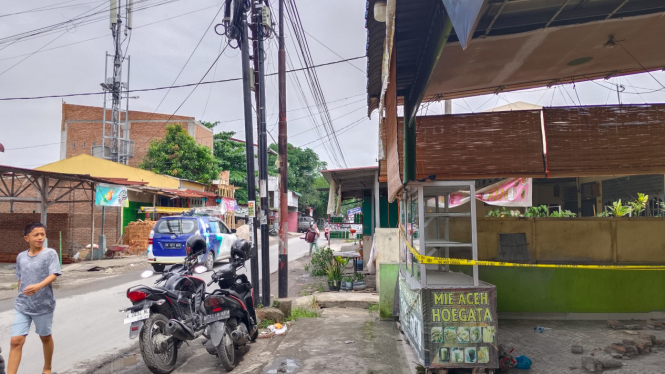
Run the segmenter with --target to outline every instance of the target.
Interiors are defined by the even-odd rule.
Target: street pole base
[[[278,254],[278,294],[279,298],[288,298],[288,254]]]

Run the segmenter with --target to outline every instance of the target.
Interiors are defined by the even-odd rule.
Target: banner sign
[[[95,205],[102,206],[114,206],[119,207],[124,206],[125,201],[128,201],[127,189],[126,186],[122,186],[103,184],[97,184],[96,188]]]
[[[347,210],[347,214],[349,222],[353,222],[354,216],[356,214],[362,213],[362,209],[361,207],[357,207],[355,208],[354,208]]]
[[[444,367],[467,368],[483,367],[496,368],[498,363],[498,353],[496,339],[496,334],[498,323],[496,308],[496,287],[470,287],[468,288],[431,289],[425,289],[427,303],[426,308],[428,329],[424,331],[429,335],[427,341],[429,345],[429,361],[431,367]]]
[[[512,178],[510,179],[505,179],[499,182],[483,188],[476,192],[476,198],[490,205],[510,207],[532,207],[532,178]],[[449,208],[453,208],[468,203],[470,199],[468,192],[457,192],[449,194]],[[439,196],[439,207],[443,208],[445,201],[445,196]],[[433,207],[436,205],[429,201],[428,206]]]
[[[238,209],[238,205],[236,200],[235,199],[227,198],[222,198],[221,206],[222,204],[226,209],[226,211],[237,211]]]
[[[251,218],[256,217],[256,209],[255,211],[256,206],[255,205],[255,201],[248,201],[248,217]]]

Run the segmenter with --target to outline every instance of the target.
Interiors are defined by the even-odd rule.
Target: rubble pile
[[[124,236],[124,244],[130,246],[125,252],[130,255],[135,255],[147,252],[149,235],[155,224],[155,221],[146,221],[138,220],[130,223],[125,227]]]

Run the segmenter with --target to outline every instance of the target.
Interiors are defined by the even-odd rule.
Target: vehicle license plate
[[[164,246],[165,249],[181,249],[181,243],[165,243]]]
[[[224,319],[228,319],[230,316],[230,310],[227,310],[219,312],[213,314],[207,315],[204,318],[204,323],[207,324],[220,320]]]
[[[150,317],[150,310],[148,309],[144,309],[142,310],[137,312],[133,312],[129,311],[125,313],[124,324],[128,324],[134,322],[144,320]]]

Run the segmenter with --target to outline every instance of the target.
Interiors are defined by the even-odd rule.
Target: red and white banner
[[[490,205],[510,207],[532,207],[532,178],[512,178],[506,179],[481,189],[476,192],[476,198]],[[468,203],[470,199],[468,192],[456,192],[449,195],[449,207],[452,208]],[[439,204],[440,208],[445,202],[445,197],[441,196]]]

